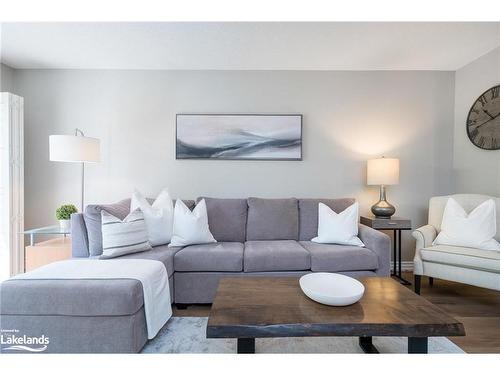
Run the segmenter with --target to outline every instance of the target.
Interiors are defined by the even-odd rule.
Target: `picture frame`
[[[176,115],[176,159],[213,160],[265,160],[298,161],[302,160],[302,114],[209,114],[183,113]]]

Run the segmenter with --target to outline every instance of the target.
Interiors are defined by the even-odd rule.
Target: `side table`
[[[58,226],[49,226],[25,231],[21,233],[30,236],[30,246],[26,246],[25,253],[25,272],[27,272],[49,263],[70,258],[71,256],[71,241],[68,235],[70,234],[70,230],[61,228]],[[56,238],[45,241],[39,242],[35,244],[35,237],[40,235],[62,235],[62,238]]]
[[[411,230],[411,220],[409,219],[398,217],[392,217],[389,219],[379,218],[372,216],[360,216],[360,223],[377,230],[389,230],[393,231],[393,271],[390,275],[400,280],[403,285],[411,285],[411,283],[402,277],[401,240],[401,232],[404,230]]]

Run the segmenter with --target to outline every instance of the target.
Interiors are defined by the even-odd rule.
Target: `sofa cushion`
[[[244,272],[273,271],[292,271],[309,270],[311,265],[310,260],[310,256],[308,252],[294,240],[275,240],[271,241],[249,241],[245,242],[244,257]]]
[[[243,244],[236,242],[220,242],[207,244],[193,245],[185,247],[176,253],[174,257],[174,267],[175,271],[185,272],[206,271],[214,271],[241,272],[243,268]]]
[[[308,241],[300,241],[301,245],[308,250],[311,256],[311,270],[315,272],[332,272],[349,271],[376,270],[378,267],[378,258],[376,254],[369,249],[355,246],[338,245],[330,244],[321,244]]]
[[[0,305],[0,314],[37,315],[100,316],[118,316],[134,314],[143,307],[143,289],[140,281],[132,279],[114,279],[98,280],[88,279],[48,280],[10,279],[0,284],[0,294],[2,298]]]
[[[420,253],[422,260],[430,262],[439,263],[491,272],[500,273],[500,252],[491,250],[485,250],[463,247],[443,245],[437,245],[435,246],[427,247],[420,250]]]
[[[125,199],[114,204],[96,205],[90,205],[86,206],[84,216],[85,224],[87,232],[89,247],[89,252],[90,256],[100,256],[102,253],[102,247],[101,211],[103,210],[122,220],[130,213],[130,203],[131,199]],[[191,209],[194,207],[194,201],[189,200],[183,202]],[[155,200],[149,199],[147,200],[151,203]]]
[[[272,199],[248,198],[247,240],[247,241],[260,240],[298,240],[298,206],[297,199],[293,198],[285,199]]]
[[[197,202],[201,201],[201,199],[205,199],[207,210],[209,227],[212,234],[218,242],[244,242],[246,238],[246,224],[248,207],[246,199],[221,199],[202,197],[198,197]]]
[[[341,198],[339,199],[299,199],[299,239],[302,241],[309,241],[318,235],[318,209],[319,203],[323,203],[338,214],[350,206],[355,202],[355,198]]]
[[[169,247],[166,245],[160,245],[162,246],[157,246],[148,251],[137,253],[130,254],[115,258],[116,259],[144,259],[157,260],[162,262],[165,266],[169,278],[173,275],[174,271],[174,255],[183,247]]]

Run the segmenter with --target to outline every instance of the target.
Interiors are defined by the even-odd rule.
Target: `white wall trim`
[[[401,266],[402,267],[402,271],[413,271],[413,261],[402,261]],[[394,262],[391,261],[390,263],[391,265],[391,272],[394,266]]]

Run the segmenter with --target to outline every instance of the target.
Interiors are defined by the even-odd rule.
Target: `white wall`
[[[455,72],[455,114],[454,137],[454,157],[453,164],[456,193],[479,193],[500,197],[500,150],[483,150],[473,145],[468,138],[466,131],[466,121],[468,113],[472,105],[482,93],[491,87],[500,84],[500,47],[490,52]]]
[[[12,68],[4,64],[0,64],[0,92],[9,92],[14,93],[15,90],[14,85],[14,76],[15,70]]]
[[[53,134],[71,134],[75,127],[83,129],[87,135],[100,138],[102,143],[102,162],[87,168],[87,202],[111,202],[129,196],[135,186],[152,197],[164,186],[168,186],[173,196],[192,199],[200,195],[220,197],[338,197],[353,196],[359,199],[365,214],[378,197],[377,187],[365,187],[366,159],[383,155],[401,158],[401,184],[388,189],[388,198],[397,208],[397,214],[411,218],[415,227],[426,221],[428,199],[433,195],[452,193],[453,117],[454,77],[453,72],[346,72],[252,71],[138,71],[18,70],[16,74],[16,88],[25,99],[26,227],[49,225],[55,221],[53,211],[59,204],[70,202],[78,203],[80,170],[77,165],[49,162],[48,157],[48,135]],[[303,113],[303,162],[266,161],[209,161],[175,160],[175,114],[182,113]],[[409,232],[404,234],[406,259],[412,259],[414,251]]]

